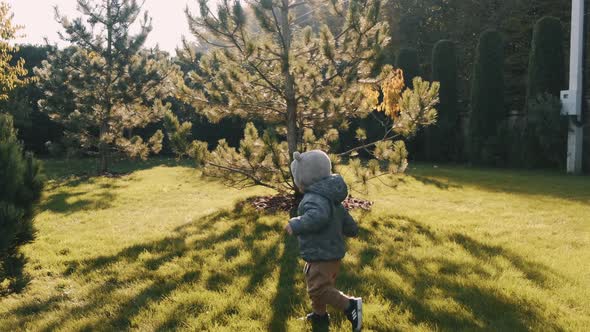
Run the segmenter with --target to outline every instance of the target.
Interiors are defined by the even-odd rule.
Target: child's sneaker
[[[360,332],[362,327],[362,298],[351,298],[349,301],[349,308],[345,312],[348,319],[351,323],[353,332]]]

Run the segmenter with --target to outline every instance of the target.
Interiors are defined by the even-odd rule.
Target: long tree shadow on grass
[[[537,329],[559,331],[564,330],[543,314],[546,308],[535,299],[527,297],[526,292],[510,294],[491,281],[503,274],[508,269],[516,270],[537,287],[546,290],[549,286],[549,280],[559,280],[567,282],[562,276],[542,264],[530,261],[503,247],[482,242],[464,234],[456,233],[445,234],[433,231],[427,226],[407,216],[392,216],[371,221],[362,227],[361,238],[363,249],[358,252],[358,265],[345,265],[339,283],[345,289],[353,289],[364,297],[382,296],[402,311],[411,313],[410,324],[427,324],[443,331],[472,330],[525,331]],[[392,329],[372,326],[376,330],[388,331]],[[428,248],[429,253],[425,255],[420,248]]]
[[[99,163],[98,159],[88,158],[80,158],[78,159],[50,159],[44,160],[44,168],[47,178],[55,181],[62,185],[75,186],[89,179],[101,178],[97,171]],[[117,177],[139,171],[161,166],[192,166],[192,162],[185,160],[178,161],[173,158],[157,157],[153,157],[146,160],[130,160],[125,158],[113,160],[110,166],[110,176]]]
[[[460,188],[467,186],[472,186],[486,191],[504,193],[513,193],[534,196],[543,196],[585,203],[590,204],[590,177],[586,176],[575,177],[567,176],[557,171],[512,170],[487,168],[471,168],[463,166],[446,165],[436,168],[428,167],[431,165],[421,165],[409,171],[407,175],[427,185],[432,185],[440,189]]]
[[[257,222],[261,216],[258,212],[238,206],[235,210],[218,212],[178,227],[172,235],[162,239],[130,246],[116,253],[83,260],[73,260],[66,263],[62,273],[65,278],[73,278],[82,284],[93,285],[81,299],[75,299],[78,304],[68,309],[68,303],[74,300],[67,295],[50,297],[44,301],[34,300],[14,309],[11,314],[20,316],[24,320],[45,317],[51,312],[52,321],[44,326],[43,331],[50,331],[71,328],[70,323],[74,320],[82,320],[86,317],[97,317],[84,323],[83,329],[92,330],[96,329],[119,330],[138,328],[136,320],[141,313],[174,294],[176,290],[189,288],[193,285],[207,292],[219,293],[221,297],[228,296],[226,290],[230,287],[236,287],[235,278],[247,278],[247,284],[239,294],[244,297],[253,296],[258,292],[258,288],[268,284],[268,277],[276,272],[279,276],[273,303],[274,310],[268,324],[276,331],[286,330],[286,322],[292,315],[293,306],[301,303],[300,297],[294,296],[295,278],[298,265],[295,239],[284,237],[281,225]],[[200,308],[209,307],[213,317],[209,324],[227,325],[229,317],[239,314],[239,308],[231,304],[219,308],[206,303],[200,303]],[[204,313],[191,306],[180,306],[181,312],[170,316],[158,329],[167,330],[185,326],[188,312],[196,317]],[[225,259],[227,263],[214,265],[206,261],[209,254],[219,254],[219,259]],[[252,257],[250,261],[236,260],[236,264],[229,264],[243,251]],[[180,265],[181,273],[168,273],[165,269],[174,264]],[[130,292],[135,294],[122,300],[116,294]],[[199,327],[205,330],[211,325]],[[273,239],[269,244],[267,238]],[[234,303],[241,299],[235,298]]]
[[[190,163],[169,158],[152,158],[145,161],[118,160],[111,165],[111,173],[104,175],[97,174],[95,170],[96,162],[92,159],[60,160],[48,160],[45,162],[47,177],[51,179],[45,191],[51,193],[43,199],[39,209],[65,214],[71,214],[83,210],[95,210],[106,209],[112,206],[113,200],[117,197],[116,191],[125,187],[126,183],[134,180],[133,173],[138,171],[150,169],[155,167],[190,166]]]
[[[122,183],[114,182],[101,184],[96,188],[81,189],[78,186],[82,184],[92,184],[95,180],[89,179],[86,181],[82,181],[77,185],[70,188],[64,188],[52,193],[41,202],[40,209],[68,215],[83,210],[100,210],[109,208],[117,196],[115,191],[123,187]]]
[[[410,177],[423,184],[433,186],[441,190],[456,189],[462,188],[462,186],[454,183],[450,181],[446,181],[439,179],[431,177],[414,174],[413,175],[409,175]]]
[[[5,295],[15,293],[21,293],[30,282],[30,276],[24,272],[24,267],[27,261],[26,257],[24,255],[17,252],[11,252],[0,256],[0,298]]]
[[[82,330],[122,330],[143,328],[142,314],[156,314],[161,302],[185,292],[216,294],[220,302],[213,303],[206,299],[198,298],[179,303],[155,326],[156,330],[173,330],[181,327],[204,331],[217,326],[228,326],[236,320],[245,318],[265,322],[257,327],[273,331],[285,331],[297,308],[308,301],[298,273],[298,259],[296,239],[282,234],[283,218],[263,218],[255,211],[239,206],[233,210],[221,211],[178,227],[172,235],[162,239],[130,246],[116,253],[83,260],[73,260],[64,265],[63,276],[93,285],[81,300],[60,292],[44,301],[27,302],[11,311],[22,323],[51,315],[53,319],[43,327],[45,331],[69,329],[72,321],[83,321]],[[356,295],[371,299],[381,298],[410,315],[409,325],[427,324],[441,330],[498,330],[521,331],[533,329],[563,330],[556,323],[545,318],[543,313],[547,308],[529,298],[526,292],[509,295],[491,281],[509,269],[521,272],[523,277],[540,289],[548,289],[550,280],[566,281],[550,269],[538,263],[532,262],[503,247],[483,242],[464,234],[438,232],[407,216],[396,215],[373,217],[369,215],[361,221],[361,235],[353,244],[350,255],[358,259],[347,260],[337,284],[340,288]],[[256,312],[269,312],[268,316],[248,312],[237,304],[247,299],[264,296],[269,289],[274,289],[267,301],[268,308],[257,308]],[[367,326],[377,331],[391,331],[395,326],[372,325],[368,316]],[[344,318],[338,314],[334,318],[335,326],[345,326]],[[445,306],[436,305],[445,300]]]

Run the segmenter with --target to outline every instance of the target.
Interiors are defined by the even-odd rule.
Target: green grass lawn
[[[303,264],[297,255],[297,242],[281,231],[289,216],[260,214],[237,203],[250,196],[265,193],[264,189],[233,190],[202,176],[192,167],[161,159],[117,168],[131,173],[117,178],[70,176],[95,169],[90,161],[67,162],[47,161],[46,166],[51,179],[36,221],[38,232],[36,241],[22,248],[26,261],[20,282],[22,291],[0,297],[0,331],[106,330],[283,331],[303,331],[308,327],[299,318],[310,310],[302,273]],[[365,331],[491,330],[496,331],[582,331],[590,329],[590,178],[539,172],[534,173],[418,165],[399,179],[396,189],[373,183],[368,197],[376,202],[371,213],[354,212],[361,226],[360,238],[349,240],[349,250],[338,285],[343,291],[365,298]],[[333,331],[349,331],[342,315],[333,312]],[[10,287],[10,282],[0,280],[0,287]]]

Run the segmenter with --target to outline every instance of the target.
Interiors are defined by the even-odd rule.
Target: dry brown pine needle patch
[[[298,206],[300,200],[293,195],[285,194],[280,194],[276,195],[252,197],[246,201],[256,209],[262,211],[269,211],[274,212],[283,211],[287,212]],[[371,209],[374,202],[349,196],[341,203],[347,210],[360,209],[367,211]]]

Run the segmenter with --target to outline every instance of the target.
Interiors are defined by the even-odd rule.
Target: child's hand
[[[284,226],[284,230],[290,235],[293,235],[293,232],[291,227],[289,223],[287,223],[285,227]]]

